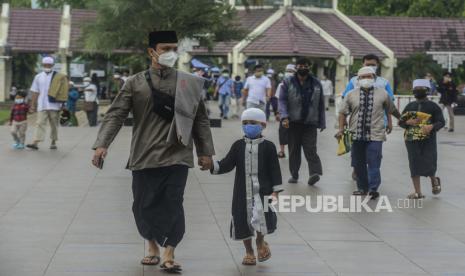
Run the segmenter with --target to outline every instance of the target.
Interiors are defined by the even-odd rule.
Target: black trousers
[[[92,111],[88,111],[86,112],[89,125],[90,126],[92,127],[97,126],[98,118],[98,105],[95,101],[93,104],[94,105],[94,109]]]
[[[298,179],[299,177],[299,172],[301,164],[301,152],[303,147],[304,154],[306,159],[308,163],[309,175],[316,175],[314,174],[323,175],[321,161],[317,153],[317,128],[314,126],[306,125],[302,123],[291,122],[289,126],[288,137],[289,141],[289,167],[292,177]]]
[[[289,140],[288,135],[289,130],[288,129],[283,127],[282,124],[282,122],[280,122],[279,129],[279,144],[282,145],[288,145],[289,142],[287,141]]]
[[[182,239],[185,232],[185,219],[183,205],[183,199],[188,173],[188,167],[183,165],[174,165],[174,166],[146,169],[133,171],[133,180],[132,187],[134,199],[133,206],[133,212],[137,227],[140,234],[144,239],[157,241],[158,244],[163,247],[170,246],[176,247]]]

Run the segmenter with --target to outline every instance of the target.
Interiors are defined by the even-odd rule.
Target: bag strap
[[[145,75],[146,80],[150,89],[151,89],[152,95],[154,98],[158,95],[163,94],[165,94],[156,89],[155,88],[153,85],[151,76],[150,75],[149,70],[147,70],[144,75]],[[165,95],[169,96],[168,94]]]
[[[152,81],[149,71],[147,70],[145,73],[145,77],[148,84],[153,94],[155,94],[156,93]]]
[[[228,83],[228,79],[226,79],[223,83],[219,85],[218,90],[220,90],[227,81]]]

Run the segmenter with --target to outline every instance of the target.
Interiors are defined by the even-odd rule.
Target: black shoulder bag
[[[172,121],[174,116],[174,112],[175,98],[154,88],[151,77],[149,71],[145,71],[145,77],[150,88],[152,93],[153,109],[154,112],[165,120]]]

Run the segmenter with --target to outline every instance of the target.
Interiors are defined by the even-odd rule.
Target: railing
[[[234,0],[235,6],[244,6],[246,2],[247,5],[252,7],[269,6],[277,6],[290,5],[291,2],[293,6],[307,7],[326,8],[332,8],[333,4],[333,0],[278,0]]]
[[[284,0],[242,0],[236,0],[235,3],[236,6],[244,6],[244,2],[247,2],[249,6],[283,6],[284,4]]]
[[[292,5],[295,6],[311,7],[322,8],[332,8],[333,2],[332,0],[292,0]]]

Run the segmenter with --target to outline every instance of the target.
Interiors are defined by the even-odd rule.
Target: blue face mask
[[[244,133],[247,138],[254,139],[258,138],[261,134],[262,130],[262,126],[259,124],[247,124],[242,126],[243,130]]]

